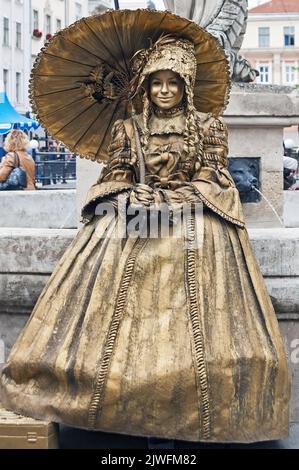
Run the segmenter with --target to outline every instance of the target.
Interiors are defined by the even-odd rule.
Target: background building
[[[30,27],[32,42],[32,64],[46,39],[50,37],[60,29],[65,27],[77,20],[85,16],[88,16],[88,0],[32,0],[29,2],[31,5],[31,22]]]
[[[30,72],[31,56],[31,38],[29,25],[30,19],[29,0],[0,0],[0,83],[4,88],[11,102],[18,112],[23,114],[29,110],[28,94],[27,91]]]
[[[58,30],[65,27],[84,16],[88,16],[88,0],[0,0],[0,88],[4,88],[11,102],[18,112],[24,114],[30,110],[28,96],[28,86],[32,65],[38,53],[43,46],[45,41],[49,38]]]
[[[273,0],[257,6],[249,10],[247,29],[241,53],[249,60],[253,67],[259,70],[260,74],[257,81],[261,83],[283,85],[292,85],[299,84],[299,0]]]

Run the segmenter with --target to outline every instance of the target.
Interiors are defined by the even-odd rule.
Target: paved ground
[[[38,189],[45,190],[45,189],[50,190],[72,189],[76,189],[76,181],[73,181],[69,180],[69,181],[65,183],[61,183],[46,185],[42,185],[41,183],[37,183],[37,185]]]
[[[90,449],[145,449],[149,448],[154,449],[187,449],[222,448],[250,448],[254,449],[258,448],[269,449],[299,449],[299,424],[293,424],[290,429],[290,437],[286,440],[264,442],[252,444],[209,444],[195,443],[184,441],[170,441],[152,440],[148,443],[148,439],[131,436],[116,434],[97,432],[91,432],[60,425],[60,448],[71,449],[79,448]]]

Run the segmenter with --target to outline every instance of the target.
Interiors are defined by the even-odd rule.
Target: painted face
[[[150,98],[152,102],[162,110],[168,110],[178,105],[182,101],[184,93],[184,82],[177,73],[170,70],[161,70],[150,75]]]

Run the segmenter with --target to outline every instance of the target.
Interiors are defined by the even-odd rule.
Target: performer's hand
[[[153,189],[149,186],[145,184],[138,183],[132,190],[130,196],[130,203],[133,205],[139,205],[141,204],[147,207],[154,203],[155,199],[154,197],[154,193]]]
[[[193,187],[191,186],[186,185],[176,189],[176,193],[180,196],[182,203],[199,203],[201,202],[200,198],[196,195]]]

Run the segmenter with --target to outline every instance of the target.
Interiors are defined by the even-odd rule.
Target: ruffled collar
[[[153,113],[152,114],[149,120],[149,127],[150,135],[176,134],[180,135],[184,134],[186,118],[184,111],[184,109],[178,110],[177,109],[177,113],[167,116],[165,114],[163,118]],[[138,124],[142,132],[144,131],[143,114],[138,114],[140,115],[136,116]]]
[[[153,114],[159,118],[165,119],[175,117],[184,114],[186,107],[185,103],[182,103],[168,110],[163,110],[152,104],[152,108]]]

